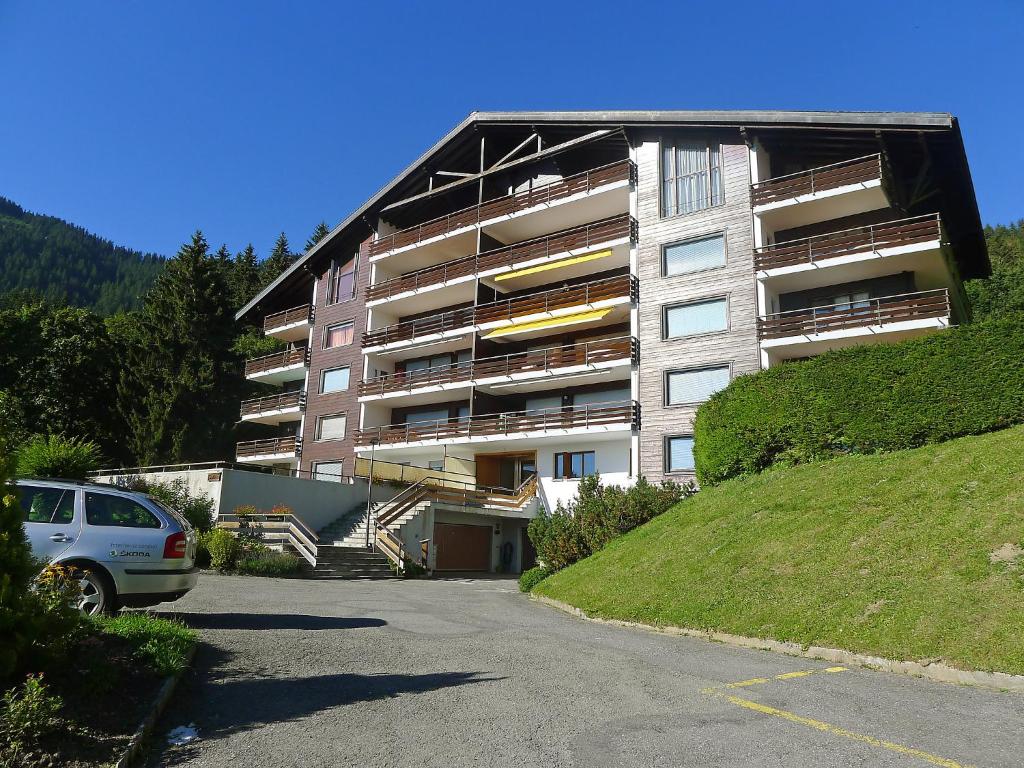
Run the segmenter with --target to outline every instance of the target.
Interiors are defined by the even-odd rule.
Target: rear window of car
[[[180,513],[154,497],[149,497],[149,501],[160,509],[179,524],[184,530],[189,530],[192,526],[184,516]]]
[[[32,486],[19,486],[19,495],[25,523],[70,524],[74,517],[75,490]]]
[[[161,522],[154,514],[137,502],[127,497],[91,492],[85,494],[85,503],[86,521],[91,526],[137,528],[161,528]]]

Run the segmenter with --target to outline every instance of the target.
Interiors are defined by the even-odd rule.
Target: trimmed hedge
[[[1013,314],[898,343],[855,347],[831,352],[810,360],[785,364],[738,378],[699,408],[695,425],[695,457],[698,482],[709,486],[733,476],[760,471],[775,463],[800,463],[851,453],[869,453],[911,448],[1024,423],[1024,313]]]

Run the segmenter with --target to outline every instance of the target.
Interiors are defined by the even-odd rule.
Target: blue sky
[[[0,105],[0,193],[33,210],[60,216],[126,246],[170,255],[198,227],[212,243],[238,250],[251,240],[264,256],[282,229],[298,248],[321,218],[334,225],[473,109],[708,108],[948,110],[960,118],[985,223],[1024,219],[1024,143],[1015,134],[1024,120],[1023,3],[998,0],[910,2],[792,2],[668,3],[450,2],[111,2],[47,3],[36,0],[0,0],[0,67],[4,83]]]

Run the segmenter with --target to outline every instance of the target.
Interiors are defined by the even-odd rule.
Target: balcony
[[[569,224],[579,224],[604,218],[628,210],[629,187],[636,181],[636,167],[630,160],[623,160],[567,177],[554,182],[494,199],[381,237],[369,244],[368,251],[371,260],[377,260],[397,252],[421,248],[436,244],[435,253],[419,254],[411,263],[421,260],[430,261],[460,246],[441,244],[446,239],[456,239],[480,226],[488,228],[493,235],[503,241],[524,240]],[[475,238],[465,238],[467,242],[475,242]]]
[[[864,226],[770,245],[754,250],[754,260],[759,279],[775,294],[869,279],[899,272],[914,272],[923,287],[935,287],[953,284],[955,280],[943,249],[945,240],[941,222],[937,213],[923,216]]]
[[[516,270],[528,271],[533,283],[550,279],[550,270],[558,270],[558,278],[577,277],[594,259],[583,260],[580,256],[602,249],[607,252],[593,255],[609,259],[602,262],[602,268],[628,265],[628,246],[637,239],[637,223],[626,213],[607,219],[568,229],[549,235],[487,251],[405,274],[368,287],[366,293],[367,306],[460,282],[471,284],[475,277],[506,275]]]
[[[894,341],[948,327],[951,317],[951,306],[948,290],[944,288],[865,300],[840,307],[822,306],[777,313],[757,318],[757,327],[759,340],[770,361],[814,355],[835,348],[878,341]]]
[[[885,167],[882,154],[875,154],[757,182],[751,186],[751,200],[753,211],[769,229],[777,231],[848,216],[888,207],[890,203],[885,187]]]
[[[289,381],[304,380],[308,362],[308,349],[304,347],[297,347],[246,361],[245,373],[246,379],[271,384],[282,384]]]
[[[628,274],[572,286],[553,289],[443,313],[419,320],[403,322],[365,333],[362,339],[363,351],[376,350],[396,344],[424,343],[468,334],[478,330],[491,330],[487,337],[515,334],[522,338],[549,333],[551,328],[601,321],[622,320],[624,313],[615,309],[638,300],[638,279]]]
[[[313,320],[313,308],[311,304],[307,304],[266,316],[264,320],[264,334],[288,342],[293,342],[307,339]]]
[[[417,394],[424,395],[472,386],[515,384],[517,392],[549,387],[560,377],[571,377],[575,386],[605,380],[615,367],[628,367],[639,363],[639,341],[633,337],[619,337],[480,359],[420,370],[383,375],[358,383],[358,397],[364,401]],[[411,400],[402,404],[415,404]]]
[[[288,463],[298,460],[301,454],[301,437],[290,436],[241,442],[237,443],[236,452],[236,461],[257,464],[275,464]]]
[[[306,396],[303,391],[294,391],[243,401],[241,405],[240,417],[242,421],[275,425],[289,421],[294,421],[305,408]]]
[[[369,450],[372,445],[378,450],[383,447],[414,446],[423,444],[501,442],[511,439],[536,438],[564,439],[568,435],[579,434],[591,439],[597,434],[628,431],[640,427],[640,406],[635,400],[574,406],[471,416],[463,418],[389,425],[358,430],[355,434],[356,450]]]

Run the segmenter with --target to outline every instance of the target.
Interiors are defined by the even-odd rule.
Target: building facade
[[[283,352],[247,363],[246,376],[279,389],[242,407],[242,419],[266,424],[267,439],[239,444],[237,460],[284,466],[320,478],[368,474],[413,482],[424,477],[491,499],[491,505],[439,507],[417,533],[447,552],[497,550],[453,564],[519,569],[530,560],[523,527],[538,503],[550,509],[574,497],[580,477],[597,472],[608,484],[630,484],[640,473],[651,479],[693,479],[693,421],[697,406],[734,377],[846,345],[892,341],[939,330],[967,317],[961,282],[990,269],[957,120],[935,113],[597,112],[593,113],[474,113],[334,230],[241,312],[288,345]],[[501,497],[538,500],[501,513]]]

